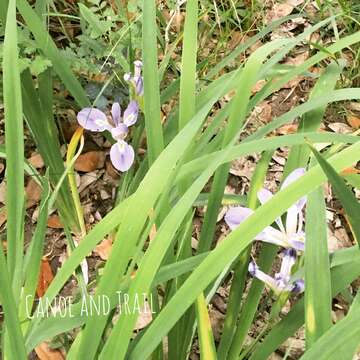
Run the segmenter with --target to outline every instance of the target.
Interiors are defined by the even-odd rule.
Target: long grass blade
[[[322,188],[318,188],[313,192],[308,195],[305,226],[306,236],[305,261],[305,319],[306,341],[307,347],[311,347],[321,335],[331,327],[332,323],[331,315],[332,305],[330,269],[329,257],[327,243],[326,207]]]
[[[331,165],[321,155],[315,148],[311,147],[311,149],[324,172],[328,178],[337,196],[340,200],[346,211],[348,220],[358,245],[360,248],[360,205],[358,201],[353,193],[346,184],[344,180],[340,177]]]
[[[156,9],[155,0],[143,0],[143,42],[142,46],[143,52],[144,74],[144,109],[146,133],[147,133],[148,157],[149,165],[151,165],[160,154],[164,147],[163,132],[161,122],[160,100],[157,55],[157,40]]]
[[[18,63],[17,32],[16,19],[15,1],[11,1],[9,5],[5,32],[3,69],[5,118],[5,142],[7,158],[6,176],[7,184],[7,188],[6,205],[8,217],[7,228],[7,244],[8,248],[7,257],[7,261],[8,269],[11,279],[15,281],[14,286],[15,293],[20,290],[20,282],[22,271],[23,249],[24,213],[24,141],[20,77]]]
[[[200,355],[202,359],[216,360],[217,358],[216,354],[214,338],[212,330],[209,316],[205,298],[202,293],[196,300],[196,310],[198,325],[198,333],[200,349]]]
[[[246,326],[241,319],[238,321],[243,295],[243,291],[248,270],[248,264],[251,251],[251,245],[247,250],[242,253],[234,270],[234,277],[232,281],[227,309],[222,336],[218,349],[218,355],[219,359],[226,359],[230,348],[234,342],[240,345],[236,346],[232,346],[237,349],[234,351],[237,355],[240,351],[237,350],[242,342],[241,335],[238,334],[239,328],[244,329],[243,332],[247,334]],[[262,188],[266,175],[270,161],[272,157],[273,151],[264,151],[257,165],[251,180],[247,206],[250,208],[255,209],[258,205],[257,192]],[[270,265],[261,263],[260,266],[266,271]],[[271,265],[273,256],[271,254],[267,254],[266,259],[270,259],[270,263]],[[253,300],[251,303],[257,308],[256,304]],[[246,311],[247,316],[251,311]]]
[[[198,0],[187,0],[186,15],[184,29],[183,50],[182,57],[180,85],[179,116],[179,129],[182,129],[187,122],[195,115],[195,109],[196,97],[195,93],[196,85],[196,70],[197,48],[197,38],[198,4]]]
[[[311,92],[309,98],[311,99],[317,96],[322,96],[332,90],[333,90],[340,76],[342,67],[338,63],[333,62],[324,70]],[[290,152],[284,170],[284,176],[286,176],[293,170],[298,167],[306,167],[310,153],[310,149],[304,144],[293,147]],[[326,109],[326,103],[324,105],[308,112],[302,117],[298,128],[298,132],[308,132],[317,131],[319,128]]]
[[[329,330],[308,350],[304,354],[301,359],[304,360],[315,360],[323,358],[328,360],[343,359],[352,359],[354,354],[349,354],[349,349],[353,349],[355,353],[354,343],[358,346],[360,334],[360,328],[358,324],[360,320],[360,305],[358,302],[352,310],[350,314],[340,321]]]
[[[14,295],[19,296],[22,276],[23,255],[24,207],[24,144],[20,77],[18,63],[18,48],[16,14],[16,0],[10,0],[7,11],[4,46],[3,77],[5,117],[5,141],[7,157],[7,165],[6,174],[7,186],[6,207],[8,215],[7,230],[7,261],[1,244],[0,249],[0,297],[5,316],[5,324],[6,332],[2,334],[5,339],[5,348],[3,354],[20,359],[26,359],[25,347],[17,314],[17,302]]]

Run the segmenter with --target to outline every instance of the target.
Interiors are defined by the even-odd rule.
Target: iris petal
[[[139,108],[137,102],[133,100],[132,100],[124,112],[123,118],[123,122],[127,127],[131,126],[135,124],[137,120]]]
[[[134,76],[136,77],[140,77],[141,75],[141,73],[143,65],[142,61],[138,60],[134,61]]]
[[[304,175],[306,171],[305,168],[297,168],[288,175],[284,181],[281,187],[281,189],[285,188],[286,187],[292,183],[297,180],[302,176]],[[303,197],[295,203],[298,208],[298,212],[300,212],[302,210],[306,203],[306,197]]]
[[[273,194],[268,190],[264,188],[263,188],[258,191],[257,196],[259,200],[262,205],[266,203],[268,201],[273,197]],[[285,232],[285,229],[282,221],[280,217],[279,217],[275,220],[279,228],[282,232]]]
[[[259,234],[255,237],[255,240],[257,240],[269,243],[287,248],[289,245],[285,234],[271,226],[268,226]]]
[[[248,270],[251,275],[259,280],[263,282],[271,289],[275,292],[279,291],[276,280],[272,277],[265,273],[259,269],[255,262],[250,262],[249,265]]]
[[[112,127],[107,118],[105,114],[101,111],[95,108],[83,108],[77,115],[77,119],[80,125],[85,129],[95,132],[101,132],[106,130],[110,131]]]
[[[281,187],[281,189],[285,188],[292,183],[297,180],[306,173],[304,168],[298,168],[294,170],[285,178],[285,179]]]
[[[245,207],[237,206],[239,207],[233,207],[228,210],[225,216],[225,221],[232,231],[233,230],[242,222],[254,212],[250,209]]]
[[[110,158],[112,162],[112,163],[117,170],[124,172],[128,170],[130,168],[134,161],[135,155],[134,151],[131,145],[127,144],[124,140],[119,140],[118,142],[113,145],[112,146],[110,150]]]
[[[290,237],[296,233],[298,226],[298,218],[299,212],[298,208],[296,204],[294,204],[288,209],[286,219],[286,232],[289,237]]]
[[[120,107],[119,103],[115,102],[116,103],[113,103],[111,111],[113,120],[116,127],[117,126],[120,124],[121,118],[121,107]]]
[[[296,261],[296,252],[294,249],[290,248],[284,251],[284,255],[282,261],[280,270],[279,275],[288,282],[290,278],[291,272],[291,270]]]
[[[125,124],[121,123],[119,125],[112,129],[111,130],[112,137],[117,141],[119,140],[123,140],[126,136],[128,132],[128,128]]]
[[[302,293],[305,289],[305,285],[304,280],[301,279],[294,282],[291,287],[291,292],[295,294],[299,294]]]

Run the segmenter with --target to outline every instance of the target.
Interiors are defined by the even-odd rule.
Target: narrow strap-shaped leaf
[[[341,66],[333,61],[323,72],[312,90],[309,97],[311,99],[318,96],[322,96],[328,92],[333,90],[340,76],[341,70]],[[284,170],[284,176],[286,177],[290,172],[296,168],[306,166],[310,155],[310,149],[304,144],[292,147],[289,154]],[[319,128],[325,112],[327,104],[325,104],[304,114],[299,124],[298,131],[299,133],[317,131]]]
[[[145,124],[147,136],[147,145],[149,166],[151,165],[162,151],[164,147],[163,132],[161,122],[160,100],[157,55],[157,35],[156,12],[156,7],[155,0],[143,0],[143,21],[142,28],[143,35],[142,37],[143,41],[142,45],[144,70],[144,106]]]
[[[9,359],[13,358],[21,360],[27,360],[24,342],[17,313],[16,303],[11,286],[9,274],[6,265],[6,261],[2,246],[0,246],[0,299],[5,318],[5,324],[6,332],[2,334],[5,336],[5,344],[10,344],[8,349],[6,345],[5,345],[5,349],[2,349],[3,354],[9,354]]]
[[[6,21],[8,6],[8,4],[9,0],[4,0],[0,2],[0,16],[3,23],[5,26]]]
[[[184,29],[184,33],[182,57],[180,87],[179,118],[179,130],[194,116],[196,99],[195,92],[197,48],[197,42],[198,0],[188,0],[186,7],[186,15]]]
[[[303,134],[296,134],[249,141],[244,142],[234,147],[226,161],[231,161],[235,159],[249,154],[277,148],[283,146],[289,146],[303,143],[308,139],[315,143],[319,142],[350,143],[360,142],[359,137],[355,136],[330,133],[305,133]],[[224,150],[219,150],[206,155],[204,155],[183,165],[178,174],[176,181],[180,181],[182,178],[192,176],[202,171],[211,160],[216,157],[219,152]]]
[[[317,150],[311,146],[311,149],[315,156],[319,164],[323,170],[332,186],[336,195],[339,199],[344,207],[347,214],[348,220],[353,232],[358,245],[360,248],[360,205],[358,201],[353,193],[346,184],[344,180],[340,177],[333,167],[329,164]]]
[[[308,350],[305,353],[301,358],[301,360],[316,360],[320,359],[335,360],[340,359],[351,360],[353,354],[349,354],[349,348],[354,350],[354,343],[359,345],[360,332],[360,328],[358,325],[360,321],[360,304],[358,303],[345,318],[341,320],[329,330]]]
[[[347,359],[352,360],[354,359],[354,355],[356,351],[358,348],[360,341],[359,342],[359,337],[354,337],[352,341],[347,342],[340,345],[340,351],[337,353],[341,353],[343,356],[343,360]],[[360,292],[357,292],[357,293],[351,305],[350,309],[348,313],[348,316],[352,316],[352,313],[359,310],[360,302]]]
[[[202,359],[213,360],[217,359],[214,340],[213,334],[207,307],[205,298],[203,294],[200,294],[196,301],[196,312],[198,324],[197,323],[198,329],[198,333],[200,348],[200,355]]]
[[[306,341],[307,348],[313,345],[320,336],[330,328],[332,324],[331,316],[332,304],[329,254],[328,255],[327,238],[326,209],[323,191],[321,187],[308,195],[305,226],[306,234],[305,261],[305,319]]]
[[[7,186],[6,205],[8,217],[7,226],[7,264],[11,280],[16,281],[13,285],[16,292],[20,290],[20,285],[22,270],[23,249],[24,203],[24,145],[23,122],[20,77],[18,62],[18,48],[15,0],[9,2],[5,33],[4,50],[3,73],[5,125],[5,142],[7,157],[6,176]]]
[[[22,85],[22,92],[23,110],[27,125],[30,130],[39,151],[44,162],[49,169],[49,177],[52,185],[57,184],[64,170],[63,160],[60,150],[60,144],[58,136],[58,130],[54,121],[52,111],[52,96],[48,93],[53,91],[50,79],[51,73],[46,71],[39,79],[38,84],[38,88],[36,91],[30,70],[26,69],[21,75]],[[64,221],[71,226],[74,231],[78,226],[76,214],[71,196],[68,182],[65,181],[60,189],[56,204]]]
[[[236,94],[232,100],[229,118],[225,131],[222,143],[224,147],[232,142],[236,142],[238,134],[243,126],[248,109],[248,105],[251,94],[252,87],[256,82],[258,73],[264,61],[269,54],[281,47],[284,43],[281,41],[275,41],[263,46],[255,51],[250,57],[243,70],[238,72],[238,81],[236,90]],[[206,211],[199,241],[198,252],[207,251],[211,246],[215,229],[216,220],[227,180],[230,164],[224,164],[216,171],[212,185],[212,190],[209,199],[209,204]]]
[[[0,298],[4,313],[6,331],[4,336],[5,349],[2,349],[2,355],[7,358],[26,359],[25,347],[17,314],[17,299],[15,300],[14,293],[18,294],[20,290],[22,275],[23,254],[24,200],[24,144],[20,77],[18,65],[18,47],[16,17],[16,0],[10,0],[7,11],[4,46],[3,77],[5,117],[5,140],[7,156],[7,169],[6,173],[7,187],[6,206],[8,215],[7,232],[7,264],[2,245],[0,245]]]
[[[227,359],[229,350],[232,345],[235,348],[234,353],[239,354],[242,341],[242,336],[238,332],[242,331],[246,334],[248,329],[241,318],[238,323],[238,319],[241,307],[240,307],[243,297],[243,292],[246,278],[248,271],[248,265],[251,249],[251,244],[247,250],[242,253],[238,260],[234,270],[234,277],[232,281],[222,335],[218,349],[218,355],[219,359]],[[250,186],[250,190],[247,204],[249,208],[255,209],[258,203],[257,192],[262,188],[266,175],[270,161],[272,157],[273,151],[264,151],[257,165],[251,180]],[[267,253],[265,258],[269,264],[265,264],[261,261],[260,265],[262,269],[267,270],[267,267],[271,266],[273,256]],[[251,304],[256,309],[258,304],[252,299]],[[246,313],[252,320],[251,312],[247,309]],[[258,285],[262,285],[260,281]],[[253,283],[251,287],[255,287]]]
[[[23,288],[21,300],[19,308],[19,316],[21,320],[29,320],[25,318],[29,315],[29,309],[31,309],[35,298],[35,291],[38,283],[41,259],[43,252],[43,248],[49,212],[50,188],[48,183],[43,181],[42,197],[39,209],[40,209],[35,231],[32,238],[30,246],[29,246],[26,258],[25,267],[25,283]],[[25,334],[30,322],[24,322],[22,327]]]

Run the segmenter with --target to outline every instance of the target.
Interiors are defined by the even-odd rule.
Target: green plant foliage
[[[191,0],[181,1],[130,0],[44,1],[11,0],[0,2],[1,33],[5,39],[0,51],[5,127],[5,145],[0,145],[0,157],[5,164],[6,206],[0,209],[0,215],[7,215],[6,238],[0,249],[0,300],[3,313],[0,351],[5,359],[24,359],[43,342],[50,342],[50,347],[61,347],[69,360],[187,359],[197,343],[201,359],[242,359],[265,360],[301,327],[305,326],[306,347],[302,359],[335,359],[338,354],[350,360],[359,344],[359,297],[349,285],[360,276],[360,254],[358,246],[328,252],[326,200],[322,186],[329,181],[344,210],[351,240],[360,242],[359,207],[353,188],[359,187],[359,175],[356,170],[360,152],[358,130],[336,133],[327,128],[329,113],[351,101],[354,108],[360,99],[360,89],[343,78],[354,71],[344,59],[343,53],[353,50],[355,65],[360,33],[352,18],[357,10],[345,2],[319,2],[317,14],[306,18],[306,26],[295,18],[306,15],[301,5],[277,4],[290,6],[293,13],[264,25],[267,8],[260,2]],[[74,164],[81,152],[101,148],[109,153],[112,164],[131,158],[131,168],[120,174],[112,209],[92,226],[84,221],[83,203],[85,196],[77,192]],[[36,294],[47,238],[47,221],[53,209],[60,214],[68,246],[67,253],[40,301]],[[247,125],[264,101],[270,102],[290,81],[300,78],[307,84],[306,93],[300,101],[252,128]],[[240,193],[226,193],[232,161],[251,156],[256,159],[249,187]],[[274,196],[262,189],[272,166],[273,153],[280,148],[288,153],[279,190]],[[35,225],[25,215],[24,176],[32,175],[42,189]],[[230,289],[221,333],[211,326],[213,296],[224,286]],[[224,207],[240,206],[248,215],[229,231],[219,215]],[[343,320],[332,322],[332,301],[340,292],[350,309]],[[112,239],[111,252],[105,261],[86,261],[107,236]],[[283,61],[305,45],[309,50],[309,57],[299,65],[285,65]],[[71,306],[62,308],[61,316],[52,312],[54,303],[67,291],[67,285],[72,290]],[[108,312],[83,313],[99,298],[108,300]],[[70,142],[67,138],[62,116],[66,112],[77,128]],[[142,310],[151,303],[153,320],[144,326],[137,326]],[[26,160],[35,147],[45,165],[37,170]],[[281,126],[298,122],[297,132],[280,136],[277,132]],[[279,27],[283,30],[297,23],[291,36],[273,35]],[[127,294],[126,307],[134,310],[123,314],[118,293]],[[289,184],[285,179],[296,170],[304,174]],[[278,270],[277,255],[290,263]],[[289,231],[295,214],[298,230]],[[289,312],[281,310],[291,295]],[[242,37],[235,45],[228,45],[239,33]],[[204,57],[204,43],[212,46]],[[331,16],[339,8],[344,15]],[[306,198],[305,210],[298,204]],[[199,212],[204,215],[198,227]],[[252,331],[252,341],[245,341]]]

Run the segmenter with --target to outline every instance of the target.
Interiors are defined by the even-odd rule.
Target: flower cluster
[[[303,197],[288,209],[286,219],[285,225],[280,217],[276,219],[277,228],[269,226],[256,236],[255,240],[271,243],[285,248],[280,271],[276,273],[274,278],[262,272],[254,261],[251,261],[248,269],[250,274],[262,281],[272,290],[278,295],[284,292],[301,293],[304,289],[304,280],[298,280],[292,283],[290,281],[292,268],[296,261],[297,251],[304,251],[305,245],[305,234],[303,230],[303,216],[302,211],[306,203],[306,198]],[[250,208],[240,207],[234,207],[229,209],[225,216],[225,220],[232,231],[234,229],[254,212]],[[281,187],[284,188],[304,174],[305,169],[301,168],[295,170],[286,178]],[[272,198],[273,194],[268,189],[261,189],[258,193],[258,198],[261,204],[263,204]]]
[[[134,161],[135,155],[133,147],[126,142],[125,139],[129,131],[129,127],[135,124],[137,120],[139,111],[139,105],[135,100],[131,100],[124,112],[122,113],[119,103],[113,103],[111,111],[111,119],[108,119],[105,113],[98,109],[94,108],[83,108],[77,115],[77,119],[80,125],[85,129],[94,132],[102,132],[106,130],[110,132],[116,143],[111,146],[110,153],[110,158],[112,163],[117,170],[124,172],[128,170],[132,165]],[[127,74],[129,77],[129,81],[134,82],[137,96],[142,96],[143,92],[143,79],[141,75],[141,69],[142,65],[141,61],[135,61],[135,72],[134,76]]]

